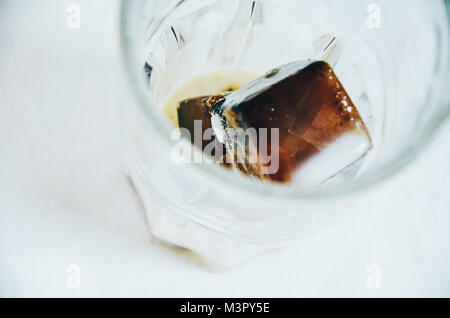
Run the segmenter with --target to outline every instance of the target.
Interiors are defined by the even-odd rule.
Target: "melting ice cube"
[[[331,67],[324,61],[307,60],[288,64],[273,70],[262,77],[250,83],[239,90],[219,100],[211,109],[212,119],[211,124],[220,142],[225,143],[227,151],[233,159],[235,166],[245,174],[278,182],[290,182],[307,187],[314,187],[320,185],[365,156],[372,147],[371,137],[358,111]],[[250,128],[257,133],[247,133]]]
[[[207,152],[207,147],[211,147],[210,154],[214,159],[215,162],[225,163],[226,150],[225,145],[219,142],[212,131],[211,116],[209,112],[211,107],[221,100],[223,100],[228,93],[225,93],[208,96],[203,96],[184,100],[180,102],[177,110],[179,127],[186,129],[182,132],[190,139],[193,144],[203,151]],[[211,133],[206,132],[211,129]]]

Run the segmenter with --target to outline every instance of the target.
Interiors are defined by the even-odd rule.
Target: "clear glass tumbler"
[[[334,0],[303,1],[299,0],[190,0],[178,1],[156,0],[126,0],[121,3],[121,38],[124,61],[137,102],[121,108],[122,131],[129,156],[129,173],[144,203],[153,235],[165,242],[194,251],[210,262],[220,266],[234,265],[257,253],[287,244],[312,233],[333,222],[347,212],[354,192],[375,185],[382,186],[382,180],[391,176],[415,158],[426,146],[449,115],[450,109],[449,77],[450,73],[450,6],[449,1],[435,0],[388,1]],[[329,57],[336,72],[364,119],[373,138],[374,148],[366,158],[318,189],[302,189],[257,181],[209,164],[178,164],[173,162],[171,154],[174,143],[171,138],[174,127],[161,110],[163,100],[177,87],[188,79],[205,72],[236,68],[260,74],[285,63],[317,56],[329,39],[335,37],[339,42],[339,56]]]

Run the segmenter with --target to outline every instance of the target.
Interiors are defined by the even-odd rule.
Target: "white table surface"
[[[25,1],[2,0],[0,6],[0,296],[60,296],[64,297],[101,296],[244,297],[339,296],[450,296],[450,125],[445,126],[432,144],[417,160],[387,182],[355,197],[364,209],[330,229],[303,240],[288,248],[255,258],[237,268],[223,272],[213,272],[190,262],[162,247],[152,244],[143,210],[135,193],[123,173],[123,160],[116,114],[117,103],[131,101],[130,93],[119,67],[120,58],[117,46],[117,2],[108,0],[29,0]],[[66,7],[74,1],[82,8],[80,29],[67,29],[66,24]],[[376,264],[380,270],[380,288],[367,288],[367,269],[370,264]],[[78,264],[80,271],[80,288],[69,288],[67,268],[71,264]]]

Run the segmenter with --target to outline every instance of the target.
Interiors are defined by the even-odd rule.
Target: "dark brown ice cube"
[[[221,142],[225,142],[228,153],[231,153],[236,167],[248,175],[279,182],[291,182],[298,179],[306,185],[319,185],[363,157],[372,147],[370,135],[357,109],[332,69],[325,61],[308,61],[291,63],[274,70],[221,100],[210,110],[213,115],[213,127]],[[256,129],[258,141],[253,134],[244,138],[234,138],[243,132],[235,129],[246,130],[250,128]],[[267,141],[262,145],[261,139],[260,129],[267,129]],[[273,162],[268,162],[269,157],[277,157],[277,168],[273,171]],[[276,149],[272,149],[274,138],[277,138]],[[256,160],[250,161],[252,153],[256,153]],[[271,129],[277,129],[279,135],[273,134]],[[230,131],[234,131],[234,136],[230,136]]]
[[[177,109],[179,127],[182,128],[187,129],[191,142],[203,151],[207,145],[212,142],[216,144],[211,154],[215,159],[216,162],[225,163],[224,157],[226,154],[226,150],[225,145],[217,141],[213,133],[210,138],[212,139],[208,140],[203,137],[208,129],[212,129],[211,120],[210,108],[218,102],[224,99],[226,94],[216,94],[216,95],[196,97],[197,98],[192,98],[181,101]],[[196,133],[201,137],[196,140]],[[196,132],[196,127],[200,129]],[[198,123],[202,123],[199,127]]]

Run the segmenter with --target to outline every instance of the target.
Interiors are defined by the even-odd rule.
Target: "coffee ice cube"
[[[319,186],[365,156],[372,147],[371,137],[357,109],[331,67],[325,61],[309,60],[285,65],[270,72],[220,100],[211,108],[212,126],[220,142],[224,143],[237,168],[248,175],[277,182],[298,184],[307,187]],[[256,134],[247,132],[250,129],[256,130]]]
[[[225,159],[226,151],[225,145],[221,143],[216,139],[212,130],[210,108],[218,102],[224,99],[227,93],[208,96],[203,96],[184,100],[180,102],[177,109],[178,121],[179,127],[185,129],[184,133],[190,140],[192,144],[193,144],[203,151],[204,151],[206,147],[212,143],[215,144],[211,154],[215,161],[224,163]],[[204,138],[208,129],[211,130],[210,138]]]

